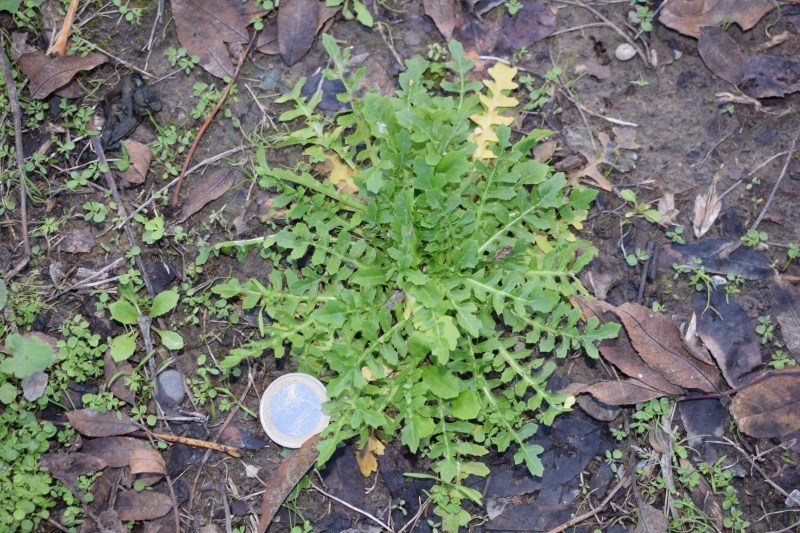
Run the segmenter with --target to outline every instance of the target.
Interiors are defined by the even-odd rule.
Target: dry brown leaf
[[[434,22],[437,28],[447,42],[451,39],[455,25],[455,17],[454,0],[423,0],[424,13],[429,16]]]
[[[657,204],[657,209],[660,215],[660,224],[667,226],[671,225],[678,213],[678,211],[675,207],[674,193],[670,192],[665,192],[659,200]]]
[[[518,50],[532,45],[550,36],[555,30],[557,26],[556,17],[557,7],[539,0],[523,0],[521,9],[512,17],[506,13],[501,23],[501,30],[511,47]]]
[[[740,430],[754,438],[778,438],[796,431],[800,431],[800,418],[797,414],[800,410],[800,375],[794,374],[769,376],[764,380],[742,390],[735,396],[730,405],[730,411]]]
[[[669,521],[663,513],[646,502],[642,501],[639,508],[639,520],[633,533],[667,533],[669,526]]]
[[[212,173],[204,175],[197,183],[184,202],[180,222],[183,222],[196,213],[206,205],[212,201],[217,199],[230,189],[238,175],[238,171],[232,168],[224,168]]]
[[[752,28],[767,13],[774,8],[776,4],[773,0],[672,0],[666,3],[661,13],[659,19],[663,24],[684,34],[697,38],[702,27],[707,26],[719,26],[724,23],[737,23],[744,31]]]
[[[79,72],[93,69],[97,66],[106,62],[106,58],[103,54],[93,53],[88,54],[84,57],[74,56],[61,56],[52,58],[39,51],[23,54],[19,60],[19,66],[22,72],[30,79],[29,88],[31,98],[40,100],[45,98],[55,91],[67,85]]]
[[[678,328],[667,316],[652,312],[648,307],[633,303],[626,303],[616,308],[614,312],[622,322],[631,340],[633,346],[648,366],[672,383],[680,387],[708,392],[715,392],[719,390],[719,370],[694,358],[686,351]]]
[[[122,140],[122,144],[128,152],[130,165],[125,171],[120,174],[120,178],[129,183],[134,184],[140,184],[144,183],[152,158],[152,149],[147,145],[131,139]]]
[[[533,155],[534,159],[540,162],[545,163],[549,162],[556,150],[557,146],[557,142],[554,140],[549,140],[544,142],[543,142],[536,145],[533,150]]]
[[[60,481],[76,495],[82,494],[78,486],[78,477],[84,475],[100,471],[107,467],[107,463],[102,459],[89,454],[73,452],[64,454],[56,453],[50,453],[41,457],[39,461],[39,465],[47,470],[52,476]]]
[[[721,212],[722,202],[717,195],[716,188],[717,179],[714,178],[707,192],[699,195],[695,198],[694,209],[693,228],[695,236],[698,239],[708,232]]]
[[[152,520],[164,516],[172,509],[173,503],[169,495],[153,491],[123,491],[117,494],[115,509],[119,515],[119,518],[124,521],[133,520]]]
[[[277,36],[280,53],[284,62],[290,66],[296,63],[306,55],[312,46],[318,27],[318,21],[319,13],[317,0],[285,0],[279,4],[277,19]]]
[[[632,405],[638,403],[644,402],[666,395],[663,391],[654,389],[640,381],[633,379],[620,381],[603,381],[592,384],[581,384],[573,383],[558,392],[562,393],[576,395],[585,393],[590,394],[598,400],[608,405]]]
[[[685,392],[682,388],[673,384],[656,371],[649,367],[642,359],[633,347],[626,331],[621,329],[617,338],[602,341],[597,345],[604,359],[610,362],[627,375],[637,381],[641,381],[644,385],[655,390],[663,391],[663,395],[677,396]],[[603,323],[613,321],[616,308],[608,303],[586,298],[575,298],[585,319],[595,315]]]
[[[259,33],[258,40],[256,44],[256,50],[262,53],[270,55],[276,55],[280,54],[280,49],[278,43],[278,22],[277,17],[272,17],[264,21],[264,27]],[[333,18],[340,9],[339,7],[329,7],[323,2],[318,2],[317,27],[314,33],[317,34],[324,31],[328,24],[332,22]]]
[[[738,45],[722,27],[701,27],[698,42],[698,52],[709,70],[727,82],[734,84],[738,84],[742,81],[745,64],[745,59]]]
[[[220,78],[233,75],[235,68],[225,43],[235,43],[242,44],[248,42],[249,38],[244,20],[236,8],[235,3],[228,0],[171,0],[171,5],[179,40],[189,53],[200,57],[200,66],[214,76]]]
[[[112,411],[101,413],[95,410],[89,409],[81,409],[68,412],[66,416],[76,431],[87,437],[104,437],[127,434],[139,429],[138,424],[125,414]]]
[[[112,467],[121,467],[130,466],[131,474],[148,473],[166,474],[166,470],[164,461],[160,453],[149,446],[146,442],[131,437],[114,436],[84,441],[81,451],[101,459]]]
[[[371,435],[363,449],[359,450],[356,456],[356,460],[359,470],[364,477],[368,477],[378,469],[378,464],[376,455],[383,455],[384,451],[384,445],[379,439],[372,435]]]

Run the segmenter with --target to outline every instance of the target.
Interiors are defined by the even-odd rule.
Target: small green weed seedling
[[[797,362],[793,359],[788,356],[783,350],[777,350],[772,353],[770,362],[767,364],[771,367],[777,370],[781,370],[788,366],[796,366]]]
[[[755,329],[756,333],[761,337],[761,344],[764,345],[772,341],[774,337],[774,326],[770,315],[762,315],[757,318],[758,323]]]
[[[740,238],[746,246],[754,248],[760,244],[764,242],[768,241],[768,233],[763,231],[759,231],[754,229],[749,229],[745,235]]]
[[[324,75],[342,81],[351,110],[332,119],[316,113],[317,96],[308,101],[300,95],[303,79],[283,101],[294,105],[279,120],[305,122],[283,142],[302,145],[308,158],[291,168],[270,168],[264,149],[258,151],[253,172],[260,185],[276,194],[273,206],[287,209],[286,226],[266,237],[217,244],[197,259],[202,264],[211,253],[255,249],[274,266],[266,279],[226,280],[211,291],[257,312],[259,335],[219,362],[223,370],[269,350],[278,358],[288,353],[298,359],[300,371],[320,376],[327,384],[331,421],[319,446],[321,465],[343,441],[357,437],[363,447],[373,434],[389,440],[395,436],[412,452],[426,455],[431,470],[408,475],[436,480],[430,494],[443,531],[456,531],[473,519],[462,504],[482,501],[480,492],[462,483],[470,475],[487,476],[488,467],[478,460],[492,449],[512,452],[513,460],[537,476],[542,474],[541,449],[526,440],[572,406],[574,397],[549,391],[546,386],[557,365],[548,356],[564,357],[578,348],[597,358],[596,340],[615,336],[619,327],[592,319],[580,327],[580,312],[568,298],[587,293],[576,276],[597,251],[573,233],[584,221],[596,192],[582,186],[568,187],[565,175],[530,157],[535,144],[551,134],[537,129],[515,141],[502,110],[519,105],[511,96],[516,70],[500,63],[488,71],[493,78],[481,84],[467,80],[472,66],[456,41],[449,44],[448,78],[439,84],[445,96],[428,90],[424,76],[430,64],[421,58],[408,61],[397,96],[355,95],[365,71],[344,75],[349,52],[340,50],[329,35],[322,36],[333,65]],[[316,162],[335,160],[337,173],[324,180],[314,175]]]
[[[121,324],[134,327],[128,332],[114,337],[110,343],[111,356],[117,362],[126,360],[136,351],[136,342],[139,336],[138,328],[140,316],[145,316],[151,319],[164,315],[172,311],[177,305],[179,297],[177,289],[173,289],[159,293],[152,301],[142,301],[137,295],[131,283],[120,283],[119,290],[121,298],[109,306],[109,310],[113,319]],[[174,331],[160,329],[150,324],[150,328],[158,334],[164,347],[170,350],[177,350],[183,348],[184,343],[181,335]]]
[[[631,5],[634,9],[629,16],[630,22],[638,26],[642,32],[649,32],[653,29],[652,22],[655,16],[655,12],[647,4],[649,0],[631,0]]]
[[[661,220],[661,215],[656,209],[652,209],[648,203],[638,201],[636,193],[632,190],[628,189],[622,189],[620,193],[621,198],[632,205],[632,209],[625,213],[625,218],[631,218],[635,216],[640,216],[652,223],[659,224]]]
[[[639,248],[636,248],[633,254],[628,254],[625,258],[626,262],[629,266],[634,267],[639,264],[647,261],[650,257],[646,251]]]
[[[170,47],[164,50],[164,53],[170,65],[174,67],[177,66],[178,68],[183,70],[186,75],[190,74],[194,67],[198,65],[200,61],[200,57],[195,55],[189,55],[187,50],[183,46],[177,49]]]
[[[674,226],[669,230],[665,233],[666,237],[670,239],[673,243],[680,244],[687,244],[683,236],[684,230],[684,226]]]

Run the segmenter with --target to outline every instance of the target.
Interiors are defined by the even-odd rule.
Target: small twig
[[[85,39],[81,38],[79,39],[91,46],[95,50],[109,57],[118,63],[126,67],[136,71],[145,76],[149,79],[155,79],[155,75],[143,69],[138,67],[127,61],[113,54],[91,42]]]
[[[715,150],[726,140],[735,132],[731,131],[723,137],[708,150],[705,156],[701,161],[690,166],[691,168],[695,168],[700,166],[704,164],[707,160],[713,151]]]
[[[596,507],[590,511],[576,517],[549,531],[548,533],[559,533],[571,527],[600,513],[605,508],[620,489],[624,486],[631,474],[631,469],[628,470],[612,489],[610,491],[602,502]]]
[[[397,533],[405,533],[406,529],[413,528],[430,505],[432,501],[429,497],[422,504],[417,512]]]
[[[148,50],[148,61],[151,52],[152,52],[155,35],[158,25],[162,22],[165,4],[164,0],[158,0],[158,3],[156,16],[152,26],[148,42],[142,50],[143,51]]]
[[[205,448],[210,450],[222,452],[235,458],[241,458],[244,454],[236,447],[198,439],[167,434],[157,433],[133,432],[128,435],[139,437],[146,437],[150,435],[155,438],[166,442],[186,444],[186,445]]]
[[[392,532],[392,528],[371,514],[350,504],[347,502],[327,492],[323,489],[317,486],[312,481],[310,487],[323,495],[366,517],[374,522],[387,531]]]
[[[24,267],[31,255],[31,250],[28,233],[27,208],[27,179],[25,171],[24,156],[22,138],[22,114],[14,79],[10,64],[4,50],[0,50],[0,59],[3,75],[6,81],[6,86],[14,124],[16,156],[19,175],[20,189],[20,207],[21,227],[24,251],[24,257],[20,264]],[[11,274],[6,277],[10,278]]]
[[[174,189],[171,203],[173,208],[177,208],[179,201],[179,197],[181,185],[193,156],[205,131],[209,126],[224,103],[232,87],[235,82],[247,56],[252,48],[258,37],[258,31],[256,31],[241,56],[231,79],[219,100],[207,119],[200,128],[188,152],[181,171]]]

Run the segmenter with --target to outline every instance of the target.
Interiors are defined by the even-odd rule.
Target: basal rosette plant
[[[319,447],[322,464],[342,442],[357,436],[362,447],[372,438],[388,440],[398,436],[411,452],[422,452],[429,460],[430,472],[409,474],[437,481],[430,493],[445,531],[456,531],[472,519],[464,500],[480,504],[481,493],[462,484],[466,476],[489,474],[480,458],[491,450],[512,450],[515,463],[523,463],[532,475],[542,475],[541,448],[527,442],[541,424],[548,425],[575,402],[573,397],[548,391],[545,385],[557,366],[548,356],[562,357],[579,348],[596,358],[595,341],[616,336],[616,325],[600,325],[595,317],[579,328],[580,311],[570,303],[570,296],[586,293],[576,275],[596,253],[593,247],[573,234],[585,219],[596,191],[567,183],[565,176],[531,157],[533,146],[551,133],[537,129],[515,141],[500,111],[518,104],[509,94],[515,69],[496,66],[485,86],[466,79],[471,66],[458,43],[450,43],[452,80],[441,83],[440,95],[425,85],[426,60],[412,59],[399,79],[401,88],[395,97],[354,94],[364,71],[345,77],[347,57],[327,35],[322,38],[334,66],[325,75],[343,81],[347,90],[341,97],[352,109],[330,120],[315,111],[319,96],[307,100],[299,95],[303,82],[281,100],[295,106],[280,118],[285,121],[301,119],[305,125],[289,134],[284,143],[304,145],[309,159],[292,168],[270,168],[261,149],[254,170],[262,186],[277,193],[272,206],[287,209],[285,226],[262,238],[221,243],[200,258],[229,249],[257,249],[273,268],[265,279],[229,280],[212,289],[224,298],[242,298],[243,309],[258,309],[260,335],[232,352],[221,364],[229,369],[245,358],[270,350],[278,358],[288,354],[298,359],[299,369],[326,381],[332,420]],[[315,164],[335,156],[352,171],[352,187],[338,187],[314,174]]]

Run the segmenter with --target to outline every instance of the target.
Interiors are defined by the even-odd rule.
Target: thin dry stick
[[[19,175],[20,191],[20,207],[21,227],[24,250],[24,257],[20,264],[24,266],[31,255],[31,251],[28,233],[27,208],[27,180],[25,172],[24,156],[22,138],[22,116],[21,109],[11,67],[5,54],[4,50],[0,50],[0,59],[3,75],[6,82],[6,86],[14,124],[15,136],[16,157]]]
[[[344,500],[340,499],[317,486],[312,482],[310,485],[312,489],[329,498],[360,514],[361,514],[374,522],[387,531],[392,532],[392,528],[387,525],[371,514],[350,504]]]
[[[748,460],[753,468],[759,472],[766,482],[770,485],[777,491],[782,494],[785,498],[793,500],[795,499],[785,490],[771,479],[749,454],[738,445],[726,437],[723,437],[723,441],[709,441],[710,443],[726,445],[732,447],[736,450]]]
[[[432,502],[432,501],[429,497],[420,507],[416,514],[396,533],[404,533],[406,530],[414,527],[422,515],[427,509]]]
[[[232,77],[218,102],[207,119],[202,125],[197,134],[188,152],[176,185],[173,194],[171,203],[173,208],[177,208],[179,201],[179,195],[183,179],[201,138],[224,103],[232,87],[236,80],[245,60],[257,39],[259,33],[256,31],[242,54]]]
[[[627,481],[630,476],[630,468],[628,471],[617,483],[611,490],[604,500],[594,509],[576,517],[555,528],[550,530],[548,533],[559,533],[600,513],[608,504],[611,500]]]

